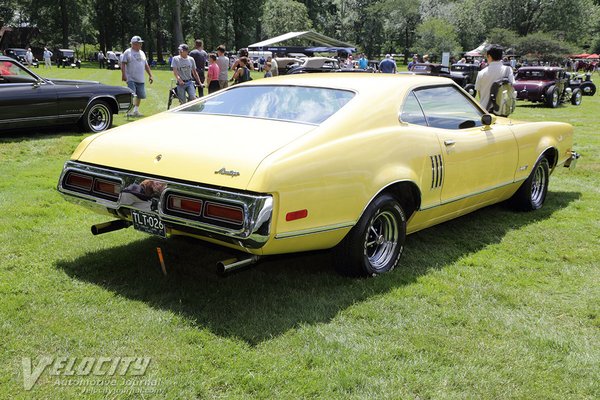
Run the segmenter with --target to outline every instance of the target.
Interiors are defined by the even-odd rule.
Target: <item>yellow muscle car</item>
[[[547,193],[549,174],[558,166],[574,166],[578,154],[572,150],[573,130],[569,124],[552,122],[527,123],[488,115],[471,97],[449,79],[425,76],[341,74],[308,74],[258,80],[238,85],[163,113],[86,138],[65,165],[58,183],[58,190],[72,200],[114,217],[113,221],[93,226],[92,233],[98,234],[128,227],[160,236],[186,235],[250,253],[246,259],[220,266],[224,271],[254,262],[261,256],[336,247],[336,269],[347,275],[376,275],[393,269],[399,261],[406,235],[508,198],[521,211],[541,208]]]

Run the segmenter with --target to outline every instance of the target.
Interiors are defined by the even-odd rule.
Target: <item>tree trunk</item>
[[[181,0],[175,0],[174,21],[174,37],[177,45],[184,43],[183,33],[181,19]]]
[[[68,36],[69,34],[68,25],[69,21],[68,17],[67,2],[66,0],[60,0],[61,19],[62,31],[62,44],[63,48],[68,48],[69,46],[69,40]]]

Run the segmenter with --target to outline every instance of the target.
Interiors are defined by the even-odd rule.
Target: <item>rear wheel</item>
[[[572,105],[576,105],[577,106],[581,104],[583,94],[581,89],[577,88],[573,90],[571,97],[571,101]]]
[[[555,108],[558,106],[559,102],[559,92],[557,87],[553,85],[547,89],[545,97],[545,102],[548,107]]]
[[[406,219],[404,211],[398,201],[392,196],[388,194],[381,194],[367,208],[358,222],[339,245],[335,248],[335,267],[339,273],[349,276],[375,276],[392,270],[397,264],[402,253],[406,235]]]
[[[530,176],[523,183],[510,200],[514,208],[523,211],[531,211],[536,210],[542,207],[545,200],[548,188],[549,178],[549,161],[544,155],[536,164]]]
[[[80,125],[85,131],[96,132],[101,132],[111,127],[113,119],[113,115],[109,106],[105,101],[97,100],[92,102],[80,120]]]
[[[581,84],[580,87],[585,95],[592,96],[596,93],[596,86],[591,82],[585,82]]]

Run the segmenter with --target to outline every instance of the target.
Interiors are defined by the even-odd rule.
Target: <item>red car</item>
[[[518,100],[528,100],[532,102],[540,102],[549,107],[556,108],[559,104],[570,102],[574,105],[580,105],[583,93],[579,87],[574,88],[570,86],[569,74],[563,68],[555,67],[523,67],[519,69],[515,78],[514,86]]]

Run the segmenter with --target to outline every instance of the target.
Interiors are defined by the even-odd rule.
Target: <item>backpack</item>
[[[505,67],[505,76],[492,84],[490,92],[490,99],[487,110],[492,113],[499,116],[506,117],[515,111],[516,103],[516,93],[514,88],[509,81],[509,67]]]

